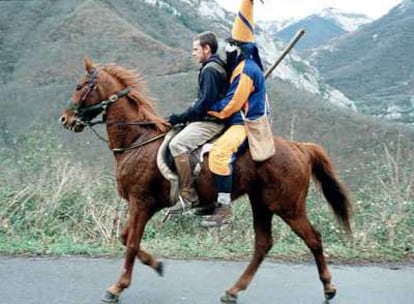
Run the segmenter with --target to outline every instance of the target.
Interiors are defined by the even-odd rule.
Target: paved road
[[[122,263],[122,259],[58,258],[37,258],[33,259],[0,257],[0,304],[98,304],[105,289],[118,277]],[[154,271],[140,264],[136,264],[132,286],[122,294],[120,303],[125,304],[218,304],[223,291],[232,284],[241,273],[247,263],[239,262],[183,261],[165,260],[165,275],[162,279]],[[373,304],[414,303],[414,266],[385,267],[371,266],[341,266],[331,265],[331,271],[339,292],[331,304]],[[318,279],[316,268],[313,264],[286,264],[265,262],[259,270],[248,290],[239,294],[239,304],[320,304],[324,302],[321,285]]]

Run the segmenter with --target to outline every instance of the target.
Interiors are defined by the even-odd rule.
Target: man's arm
[[[234,81],[237,82],[237,86],[232,97],[229,102],[227,98],[222,100],[217,104],[218,111],[209,111],[208,114],[220,119],[224,119],[230,117],[234,113],[241,110],[247,101],[250,95],[254,90],[254,84],[252,79],[245,73],[241,73],[239,77],[235,78]]]
[[[207,113],[207,112],[219,98],[220,93],[222,88],[225,84],[223,78],[220,74],[216,69],[210,67],[206,67],[202,72],[200,76],[199,87],[199,97],[192,106],[185,111],[180,114],[171,114],[168,119],[171,124],[174,125],[176,124],[201,120]]]

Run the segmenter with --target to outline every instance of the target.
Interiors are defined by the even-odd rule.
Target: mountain
[[[302,40],[298,44],[296,48],[301,52],[326,44],[330,40],[357,29],[362,25],[372,22],[372,20],[363,14],[347,13],[334,8],[325,8],[320,12],[306,17],[306,18],[298,20],[286,25],[274,33],[274,36],[286,42],[290,40],[298,30],[305,29],[306,34]]]
[[[282,27],[281,22],[277,21],[278,20],[266,21],[260,20],[255,24],[258,26],[271,35],[272,35],[278,31]]]
[[[224,10],[211,0],[45,0],[41,1],[0,1],[0,105],[1,109],[0,132],[0,149],[17,149],[21,141],[30,140],[31,130],[46,130],[55,135],[66,149],[76,152],[76,162],[81,161],[87,166],[94,165],[98,167],[107,166],[111,170],[112,160],[105,143],[99,141],[89,129],[77,136],[63,129],[58,122],[58,118],[78,80],[83,74],[82,57],[89,54],[96,63],[115,63],[140,70],[148,85],[150,94],[156,98],[159,114],[164,116],[171,112],[181,112],[193,99],[196,93],[198,66],[193,63],[191,57],[192,39],[196,33],[208,29],[215,31],[224,39],[229,35],[234,15]],[[293,52],[276,69],[273,77],[266,81],[273,121],[272,127],[275,135],[295,140],[317,142],[327,149],[346,179],[354,186],[364,176],[363,172],[374,172],[369,167],[384,151],[384,142],[388,152],[404,150],[414,142],[414,130],[406,126],[370,117],[351,110],[354,106],[343,94],[327,84],[316,68],[304,61]],[[270,37],[267,32],[257,27],[257,39],[266,67],[279,56],[285,44]],[[104,136],[105,130],[100,126],[96,126],[96,131]],[[341,107],[332,105],[336,100]]]
[[[317,15],[312,15],[304,19],[294,23],[288,26],[277,32],[276,32],[275,36],[283,41],[287,42],[293,37],[295,33],[301,29],[305,30],[306,34],[302,40],[297,44],[297,48],[300,53],[307,50],[324,44],[331,39],[339,36],[347,32],[342,27],[331,20],[329,20]]]
[[[142,13],[142,7],[134,9],[135,21],[128,17],[133,13],[124,11],[124,3],[114,6],[108,1],[86,1],[71,0],[67,1],[42,1],[14,2],[10,7],[2,2],[3,12],[5,6],[11,10],[11,14],[7,14],[0,22],[0,26],[4,28],[4,33],[10,40],[3,40],[2,44],[5,48],[0,57],[6,59],[8,68],[1,71],[3,83],[9,85],[16,81],[20,85],[31,86],[62,85],[68,81],[76,71],[72,68],[79,65],[79,59],[88,54],[98,59],[103,59],[130,65],[138,63],[142,71],[157,75],[179,72],[189,69],[191,61],[186,51],[176,47],[175,42],[155,38],[147,33],[146,28],[136,24],[142,15],[160,14],[162,22],[154,23],[154,32],[159,26],[164,28],[164,37],[171,37],[173,30],[169,31],[168,23],[176,22],[168,14],[164,14],[141,2],[141,6],[145,7],[146,12]],[[191,37],[192,33],[184,26],[176,23],[176,29],[182,32],[184,37]]]
[[[414,0],[405,0],[391,10],[386,15],[372,23],[362,27],[357,31],[345,35],[326,46],[313,52],[309,59],[311,63],[317,67],[326,81],[343,92],[357,103],[359,109],[365,113],[382,117],[386,117],[409,123],[414,123]]]
[[[318,15],[322,18],[333,21],[337,24],[343,29],[348,32],[356,31],[360,26],[370,23],[374,20],[363,14],[348,12],[344,12],[338,9],[331,7],[322,10]]]
[[[6,87],[21,86],[42,86],[61,85],[67,83],[75,72],[74,67],[80,68],[77,60],[86,54],[90,55],[100,61],[132,65],[138,65],[142,72],[151,76],[163,76],[195,70],[196,66],[192,62],[190,54],[191,42],[196,33],[208,29],[215,31],[221,37],[222,43],[228,37],[235,15],[224,10],[213,0],[127,0],[123,1],[107,0],[63,0],[55,1],[0,2],[4,17],[0,21],[1,34],[8,39],[2,39],[0,45],[0,63],[5,67],[0,70],[0,79]],[[334,104],[355,109],[354,104],[342,94],[324,82],[314,68],[296,58],[289,56],[273,76],[282,78],[292,82],[297,88],[307,90]],[[283,45],[274,42],[266,32],[258,28],[257,35],[265,66],[270,66],[282,51]]]

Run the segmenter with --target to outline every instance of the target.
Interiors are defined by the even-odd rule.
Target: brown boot
[[[215,202],[205,205],[196,206],[194,209],[193,214],[199,216],[203,216],[212,215],[218,205],[218,203],[216,202]]]
[[[192,185],[191,165],[190,163],[189,154],[185,153],[178,156],[174,158],[180,183],[180,190],[179,199],[169,210],[170,213],[181,213],[189,209],[194,205],[198,204],[198,197],[196,192]]]
[[[232,213],[231,206],[229,205],[219,205],[215,210],[212,216],[209,217],[201,222],[201,226],[206,228],[213,227],[219,227],[223,225],[230,224],[232,221]]]

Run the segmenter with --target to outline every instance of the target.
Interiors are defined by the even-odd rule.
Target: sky
[[[345,12],[358,13],[364,14],[371,18],[376,19],[384,15],[392,8],[402,2],[402,0],[374,0],[370,1],[366,0],[287,0],[264,0],[264,4],[257,0],[255,2],[255,12],[256,20],[282,20],[289,19],[293,17],[305,17],[313,13],[320,12],[323,8],[332,7]],[[230,11],[237,12],[241,1],[239,0],[215,0],[219,3],[226,9]]]

